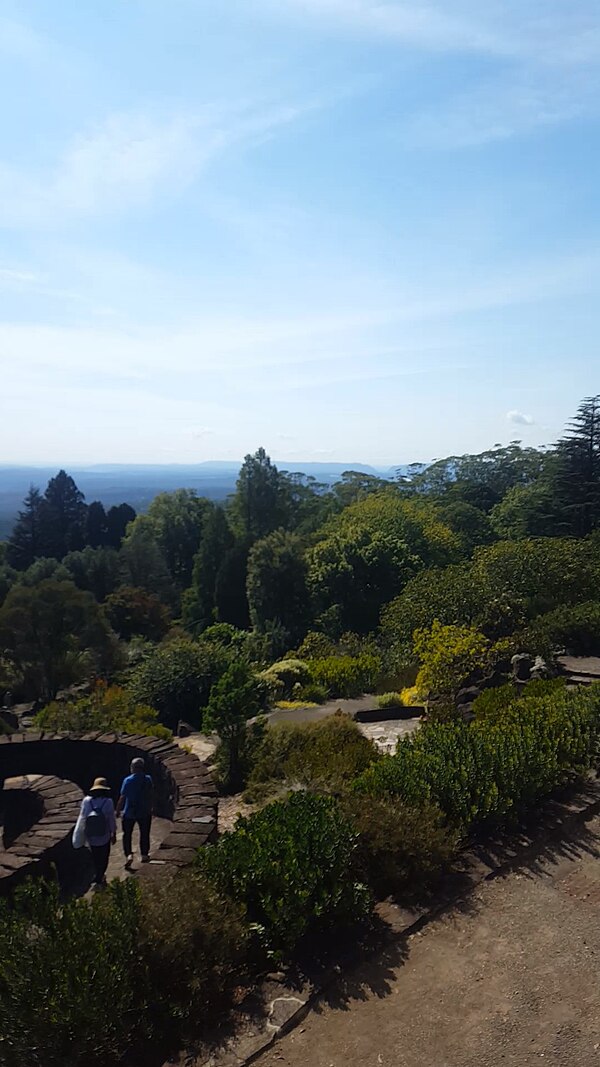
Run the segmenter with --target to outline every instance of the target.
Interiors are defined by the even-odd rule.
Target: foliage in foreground
[[[60,904],[56,885],[32,880],[17,892],[13,906],[0,900],[0,1063],[6,1067],[107,1067],[135,1049],[137,1062],[149,1062],[150,1049],[176,1047],[207,1020],[209,1010],[224,1003],[246,967],[247,932],[238,907],[221,897],[207,881],[188,872],[146,892],[133,882],[112,882],[107,890],[90,901],[79,899]]]
[[[14,909],[5,901],[0,901],[0,1062],[7,1067],[54,1067],[87,1064],[97,1067],[118,1059],[135,1035],[144,1003],[142,972],[136,956],[136,942],[140,919],[140,902],[133,883],[113,883],[108,891],[90,902],[75,900],[60,908],[57,887],[33,881],[17,894]]]
[[[565,691],[507,705],[494,721],[475,721],[472,725],[433,723],[419,731],[415,737],[402,739],[394,756],[386,757],[366,770],[356,783],[357,792],[380,798],[394,797],[414,806],[428,800],[437,804],[452,824],[465,832],[490,820],[502,820],[520,807],[530,804],[591,766],[600,732],[600,685],[586,690]]]
[[[198,856],[199,867],[219,891],[243,906],[265,949],[277,955],[292,951],[306,935],[320,931],[337,923],[352,922],[365,917],[370,909],[370,895],[364,884],[357,881],[354,872],[357,835],[332,798],[298,792],[282,801],[274,802],[253,816],[239,819],[233,832],[222,836],[214,847],[202,851]]]
[[[158,722],[157,712],[147,705],[136,703],[128,691],[118,686],[108,686],[103,682],[99,682],[90,694],[74,702],[62,701],[54,701],[41,710],[35,717],[35,725],[41,729],[57,732],[84,733],[97,730],[149,735],[169,740],[173,734],[169,729]]]

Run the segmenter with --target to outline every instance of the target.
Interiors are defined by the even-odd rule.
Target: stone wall
[[[106,776],[115,799],[123,777],[128,774],[131,759],[142,756],[155,785],[155,811],[158,816],[172,820],[172,829],[153,856],[153,862],[179,867],[191,863],[196,849],[215,839],[217,832],[217,791],[209,770],[196,756],[187,753],[177,744],[150,737],[100,732],[79,736],[29,732],[0,737],[0,788],[5,779],[22,775],[54,776],[68,783],[76,799],[75,808],[69,811],[69,835],[75,822],[81,791],[87,792],[96,776]],[[0,871],[0,893],[7,887],[8,870],[3,867]]]
[[[12,889],[27,876],[48,874],[52,864],[61,865],[71,851],[71,835],[83,794],[81,790],[71,782],[49,775],[30,782],[23,780],[6,791],[4,816],[7,847],[0,849],[0,892],[5,893]],[[34,824],[21,833],[24,817],[29,822],[32,813],[35,819]]]

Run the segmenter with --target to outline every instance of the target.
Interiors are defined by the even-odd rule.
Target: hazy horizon
[[[4,368],[0,462],[7,464],[194,463],[217,459],[235,462],[261,444],[285,466],[360,455],[362,463],[378,467],[485,449],[515,439],[535,446],[556,440],[583,396],[598,392],[596,339],[600,326],[600,215],[598,203],[600,100],[600,12],[596,0],[452,0],[234,0],[218,6],[208,0],[135,0],[110,10],[98,3],[0,0],[0,38],[3,126],[0,166],[0,347]]]

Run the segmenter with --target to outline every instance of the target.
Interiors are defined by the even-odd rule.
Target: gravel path
[[[275,709],[266,716],[267,721],[272,725],[283,722],[302,723],[319,721],[335,713],[338,709],[353,716],[356,712],[371,710],[376,706],[376,698],[372,695],[364,695],[356,698],[336,698],[317,706],[289,709]]]
[[[541,1062],[559,1067],[591,1067],[600,1063],[600,817],[582,828],[576,842],[550,849],[532,867],[483,884],[465,909],[438,920],[404,944],[398,943],[348,976],[318,1002],[303,1023],[256,1061],[259,1067],[493,1067],[527,1067]]]

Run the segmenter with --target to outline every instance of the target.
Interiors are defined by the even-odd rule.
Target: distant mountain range
[[[240,462],[215,460],[192,465],[177,464],[167,465],[137,464],[100,464],[88,466],[65,464],[64,468],[75,480],[88,502],[99,499],[107,507],[126,501],[138,511],[144,511],[158,493],[183,488],[195,489],[199,494],[214,500],[223,500],[234,491],[240,467]],[[56,474],[59,467],[0,465],[0,540],[9,536],[18,511],[31,483],[44,491],[47,481]],[[405,470],[406,466],[380,468],[358,463],[306,462],[292,463],[275,461],[280,470],[299,471],[327,484],[338,481],[345,470],[354,470],[389,479],[395,478],[397,470]]]

